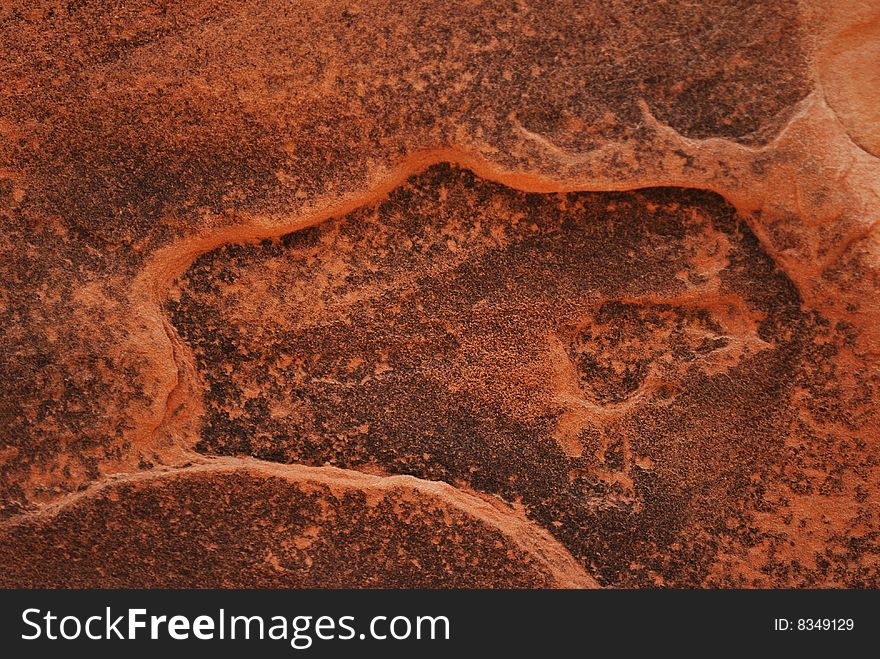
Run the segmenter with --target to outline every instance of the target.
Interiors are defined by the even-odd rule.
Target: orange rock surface
[[[880,587],[880,141],[880,8],[869,2],[538,3],[53,1],[0,2],[0,337],[0,586],[11,587],[155,586],[320,587]]]

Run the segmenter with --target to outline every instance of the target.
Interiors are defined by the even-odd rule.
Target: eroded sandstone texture
[[[87,1],[0,4],[0,337],[0,562],[1,586],[446,586],[450,587],[739,586],[880,586],[880,243],[876,229],[880,190],[877,130],[880,8],[861,2],[546,3],[114,2]]]

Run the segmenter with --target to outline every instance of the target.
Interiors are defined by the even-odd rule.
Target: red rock
[[[0,6],[0,332],[5,350],[0,365],[0,545],[6,585],[357,585],[872,586],[878,585],[878,357],[880,349],[877,207],[880,171],[876,130],[878,15],[870,3],[662,4],[417,4],[259,3],[43,2]],[[324,510],[311,518],[326,549],[376,547],[388,559],[375,571],[334,566],[325,553],[288,549],[304,536],[268,537],[259,522],[282,514],[263,498]],[[188,536],[143,535],[125,525],[134,521],[148,528],[172,518],[191,519]],[[410,506],[415,533],[382,516],[382,505]],[[197,510],[175,495],[189,492],[235,505]],[[325,482],[339,467],[348,472],[342,499]],[[370,527],[339,524],[347,511],[374,517]],[[425,568],[393,567],[401,550]],[[230,551],[206,551],[213,532]],[[166,552],[178,567],[150,559]]]

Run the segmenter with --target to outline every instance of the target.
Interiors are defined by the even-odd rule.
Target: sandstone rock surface
[[[536,3],[134,2],[11,2],[0,3],[0,337],[0,561],[2,586],[102,586],[777,587],[880,587],[880,239],[876,228],[880,203],[880,7],[870,2]]]

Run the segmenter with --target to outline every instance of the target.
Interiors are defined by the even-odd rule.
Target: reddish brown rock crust
[[[0,566],[6,585],[176,585],[759,586],[878,586],[880,459],[880,270],[877,52],[880,15],[872,2],[710,0],[702,3],[373,2],[8,0],[0,3],[0,485]],[[277,537],[266,529],[291,517],[319,528],[316,545],[303,548],[302,524]],[[330,555],[374,549],[382,565],[334,564]],[[411,511],[392,520],[388,506]]]

